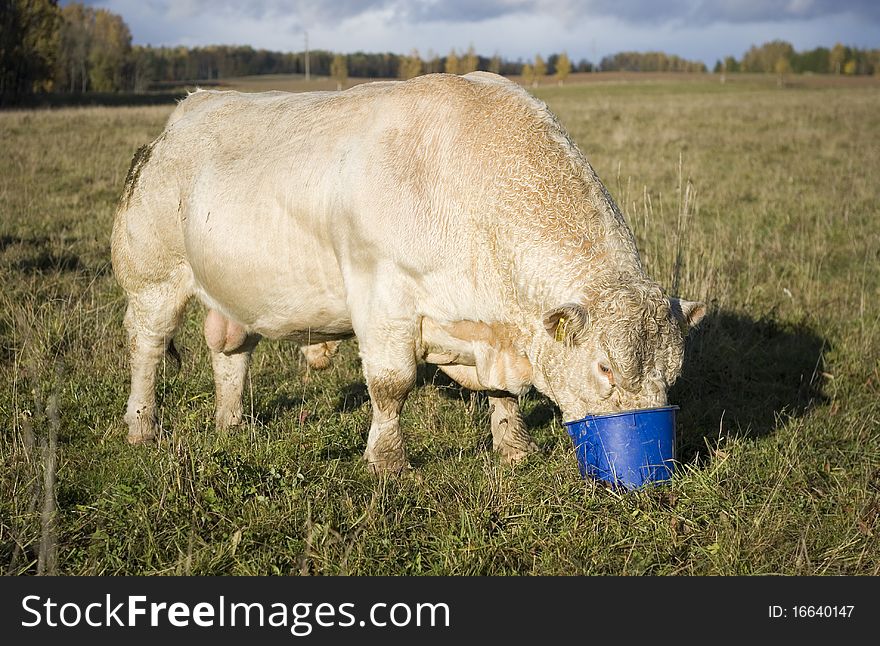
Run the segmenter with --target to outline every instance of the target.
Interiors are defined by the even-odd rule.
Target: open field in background
[[[764,84],[649,81],[537,89],[587,155],[634,227],[648,272],[674,292],[711,301],[713,313],[691,340],[684,375],[669,397],[680,406],[681,470],[671,485],[625,496],[580,479],[569,441],[552,406],[536,393],[523,399],[525,416],[544,453],[515,468],[501,466],[491,452],[486,399],[457,389],[427,366],[402,418],[414,472],[385,482],[372,479],[360,461],[370,414],[354,341],[346,342],[329,371],[309,372],[292,344],[263,342],[255,352],[243,430],[218,436],[212,429],[212,380],[197,307],[192,307],[177,342],[184,356],[179,372],[169,362],[160,381],[160,407],[165,434],[158,446],[129,447],[122,422],[128,379],[122,321],[124,302],[110,272],[108,242],[112,216],[132,153],[160,132],[169,107],[71,109],[0,114],[0,426],[0,566],[10,573],[36,573],[41,537],[48,536],[44,570],[56,544],[58,572],[69,574],[759,574],[879,574],[880,566],[880,188],[880,91],[877,86],[775,89],[775,79]],[[57,431],[57,524],[41,529],[43,447],[49,447],[53,429]]]
[[[308,82],[302,74],[265,74],[259,75],[174,82],[156,82],[150,91],[138,93],[129,92],[70,94],[37,94],[22,98],[21,108],[51,108],[97,106],[150,106],[170,103],[181,98],[198,87],[205,89],[236,90],[246,92],[277,90],[294,92],[337,89],[337,82],[329,77],[312,75]],[[657,91],[661,93],[680,92],[717,92],[768,89],[776,88],[778,81],[777,75],[753,73],[728,73],[723,84],[720,75],[703,73],[661,72],[601,72],[597,73],[572,73],[564,83],[565,87],[587,84],[604,87],[610,91],[635,91],[640,94]],[[880,76],[861,76],[800,74],[785,76],[785,85],[788,89],[853,88],[880,88]],[[368,82],[397,79],[363,78],[350,78],[344,83],[344,88]],[[559,85],[554,76],[545,76],[539,83],[538,91]],[[522,77],[510,76],[516,82],[523,84]]]
[[[638,94],[656,89],[665,94],[687,88],[701,93],[709,91],[740,91],[744,89],[774,89],[779,81],[775,75],[752,73],[734,73],[725,75],[725,82],[721,84],[719,75],[700,73],[666,72],[601,72],[597,73],[572,73],[564,83],[564,87],[587,84],[603,86],[616,85],[633,86]],[[329,77],[313,76],[307,83],[301,74],[270,74],[228,78],[206,82],[204,87],[215,87],[219,89],[232,89],[247,92],[279,90],[295,92],[313,90],[336,90],[336,82]],[[804,74],[785,76],[786,87],[814,89],[835,87],[839,88],[880,87],[880,76],[815,75]],[[539,82],[539,89],[559,86],[554,76],[546,76]],[[344,87],[350,86],[379,79],[349,78]],[[521,77],[511,76],[512,80],[522,84]]]

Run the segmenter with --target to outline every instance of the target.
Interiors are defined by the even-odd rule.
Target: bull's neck
[[[598,239],[585,243],[579,240],[568,241],[551,244],[524,240],[515,249],[511,249],[508,262],[498,268],[504,273],[501,282],[510,287],[507,295],[513,307],[537,314],[567,303],[588,304],[600,287],[621,274],[639,276],[644,275],[634,244],[618,235],[607,234]]]

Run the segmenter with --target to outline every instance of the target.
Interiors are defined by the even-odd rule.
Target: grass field
[[[133,151],[157,135],[171,108],[90,108],[0,113],[0,456],[0,564],[8,573],[119,574],[879,574],[880,568],[880,91],[877,86],[818,88],[658,79],[649,83],[583,84],[538,89],[594,165],[635,230],[648,271],[671,291],[712,303],[712,313],[690,342],[685,371],[669,398],[680,405],[681,468],[670,486],[624,495],[580,479],[571,447],[554,407],[536,393],[523,398],[524,414],[543,453],[514,468],[501,465],[491,451],[487,400],[457,388],[426,366],[402,417],[414,471],[396,479],[375,480],[360,462],[370,413],[353,340],[345,343],[329,371],[310,372],[292,344],[264,342],[256,351],[246,398],[247,425],[235,434],[213,432],[210,362],[200,332],[201,311],[193,305],[178,340],[183,356],[180,370],[166,364],[158,386],[164,436],[157,446],[128,446],[122,421],[128,378],[122,320],[124,301],[110,271],[108,239],[114,210]]]

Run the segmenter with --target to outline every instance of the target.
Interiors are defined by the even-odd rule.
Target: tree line
[[[130,29],[121,16],[110,11],[74,2],[61,7],[56,0],[0,0],[0,104],[7,104],[32,93],[143,92],[172,88],[186,83],[260,74],[304,74],[306,70],[306,52],[279,52],[245,46],[165,47],[133,46]],[[508,75],[528,74],[532,64],[502,59],[498,54],[491,57],[479,56],[472,46],[463,51],[453,49],[444,56],[429,50],[423,58],[416,49],[408,54],[357,52],[343,55],[324,50],[308,51],[309,71],[318,76],[373,78],[409,78],[422,73],[441,72],[461,74],[480,69]],[[564,77],[571,71],[592,71],[592,66],[586,59],[572,64],[565,54],[553,54],[547,60],[545,74],[556,74],[557,61],[564,60]]]
[[[599,68],[603,71],[667,72],[707,72],[706,65],[700,61],[689,61],[675,55],[669,55],[663,52],[621,52],[601,59]]]
[[[880,74],[880,49],[862,49],[837,43],[832,48],[818,47],[814,49],[797,52],[791,44],[783,40],[776,40],[759,45],[752,46],[739,61],[732,55],[716,62],[714,69],[715,73],[728,72],[792,73],[823,73],[853,75],[863,75]]]
[[[116,13],[74,2],[61,7],[56,0],[0,0],[0,105],[32,93],[141,92],[173,88],[185,84],[258,74],[302,74],[306,72],[306,52],[279,52],[245,46],[167,47],[133,46],[129,25]],[[526,84],[538,85],[548,77],[563,83],[570,73],[595,71],[594,65],[585,59],[574,62],[563,52],[527,61],[480,56],[472,46],[462,52],[454,49],[443,55],[429,50],[423,57],[416,49],[407,54],[354,52],[345,55],[318,49],[307,54],[311,74],[335,77],[340,88],[348,77],[371,78],[410,78],[423,73],[442,72],[461,74],[476,70],[486,70],[509,76],[521,76]],[[751,48],[740,60],[730,56],[716,64],[715,72],[805,72],[855,74],[880,73],[880,50],[865,50],[837,44],[832,49],[822,48],[797,53],[789,42],[775,41]],[[597,69],[604,71],[649,71],[706,72],[705,64],[660,52],[621,52],[602,59]]]
[[[18,96],[47,91],[66,92],[111,92],[126,88],[133,65],[130,30],[120,16],[104,9],[95,9],[76,2],[60,8],[56,0],[0,0],[0,102],[5,103]]]

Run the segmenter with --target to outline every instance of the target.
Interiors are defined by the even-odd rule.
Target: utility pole
[[[304,55],[305,61],[304,65],[305,71],[305,80],[307,83],[310,79],[310,66],[309,55],[308,38],[308,34],[305,30],[305,51]]]

